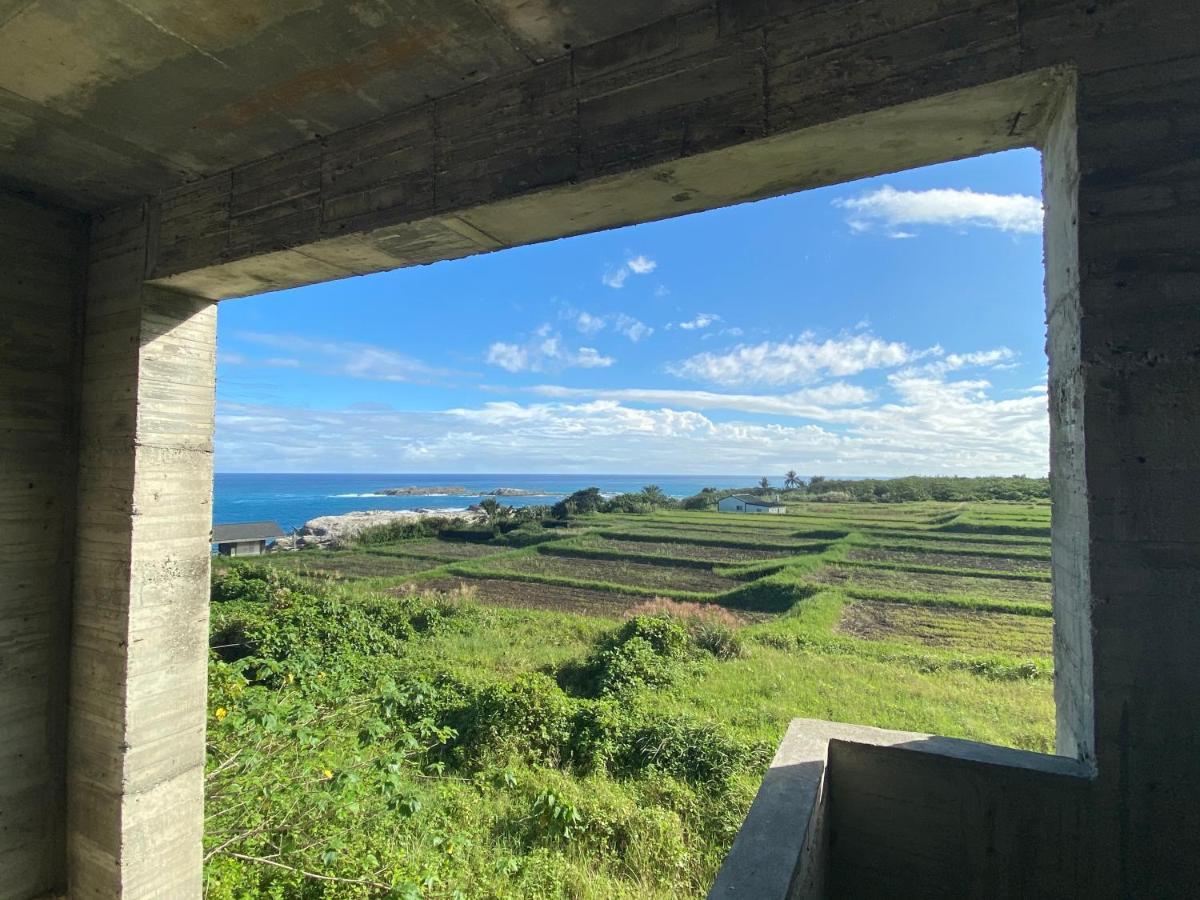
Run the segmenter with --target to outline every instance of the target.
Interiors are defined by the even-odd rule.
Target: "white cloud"
[[[615,361],[612,357],[602,356],[595,348],[587,347],[580,347],[577,353],[569,364],[585,368],[594,368],[611,366]]]
[[[616,359],[600,354],[596,348],[581,346],[576,351],[564,346],[561,336],[552,332],[548,325],[543,325],[536,330],[532,339],[524,344],[494,342],[489,346],[486,357],[487,362],[513,373],[528,371],[539,372],[573,367],[596,368],[611,366]]]
[[[634,274],[641,275],[645,275],[655,271],[658,262],[643,255],[639,255],[628,260],[627,265]]]
[[[804,333],[797,341],[777,343],[765,342],[755,345],[739,345],[725,353],[701,353],[667,366],[667,370],[677,376],[725,385],[751,384],[756,383],[776,385],[811,382],[825,376],[839,377],[856,374],[869,369],[894,368],[929,354],[933,350],[915,351],[902,342],[885,341],[868,333],[858,333],[816,343],[811,333]]]
[[[947,226],[960,229],[983,228],[1018,234],[1040,233],[1042,226],[1042,204],[1039,198],[1020,194],[1000,194],[976,192],[969,189],[936,189],[912,191],[899,191],[887,185],[851,198],[841,198],[833,201],[834,205],[847,211],[847,221],[852,231],[859,233],[881,228],[892,238],[909,238],[915,236],[905,226]]]
[[[658,262],[643,255],[637,255],[626,260],[624,264],[614,269],[609,269],[601,278],[602,283],[609,287],[616,289],[621,289],[631,274],[640,276],[649,274],[656,270]]]
[[[603,284],[611,288],[618,289],[622,289],[630,273],[628,268],[622,266],[614,270],[607,271],[601,278]]]
[[[954,353],[943,355],[940,346],[935,348],[935,355],[941,358],[921,366],[918,372],[939,375],[966,368],[986,368],[999,369],[1012,368],[1011,360],[1015,359],[1016,355],[1010,348],[1000,347],[989,350],[964,353]]]
[[[699,313],[692,320],[676,323],[677,327],[686,330],[691,330],[704,329],[717,322],[721,321],[721,316],[710,313]]]
[[[241,331],[232,335],[237,340],[288,352],[291,356],[275,356],[256,361],[239,354],[222,353],[227,362],[232,357],[239,359],[239,364],[257,364],[265,366],[304,369],[327,375],[333,375],[371,381],[428,383],[463,373],[432,367],[405,354],[379,346],[357,342],[319,341],[295,335]]]
[[[496,365],[510,372],[519,372],[525,370],[529,364],[528,353],[522,348],[516,345],[502,342],[496,342],[490,345],[486,359],[489,364]]]
[[[614,320],[614,328],[633,342],[637,342],[651,335],[655,329],[636,319],[623,313],[617,315]]]
[[[781,472],[789,468],[832,475],[931,473],[974,474],[1045,473],[1047,464],[1048,420],[1044,388],[1013,399],[993,400],[987,381],[946,382],[937,377],[895,373],[887,380],[892,399],[874,406],[828,405],[822,422],[721,421],[684,404],[707,404],[704,392],[657,393],[652,391],[601,392],[583,401],[570,392],[546,402],[522,403],[509,400],[437,411],[401,411],[382,408],[330,410],[221,403],[217,418],[217,468],[228,471],[274,470],[379,472],[402,464],[407,471],[518,472],[558,471],[663,473],[680,471],[682,460],[694,472]],[[835,405],[837,391],[822,398]],[[729,398],[712,401],[724,406]]]
[[[576,399],[585,398],[633,403],[670,405],[696,410],[727,410],[820,420],[835,417],[829,407],[862,405],[874,398],[873,392],[865,388],[843,382],[829,384],[779,395],[749,394],[734,394],[704,391],[644,388],[603,389],[579,388],[543,384],[527,388],[527,392],[554,399]]]
[[[574,322],[576,329],[585,334],[590,334],[602,330],[605,326],[605,319],[601,316],[594,316],[585,311],[579,311],[575,317]]]
[[[618,333],[623,335],[633,342],[637,342],[653,334],[654,329],[637,319],[624,313],[605,315],[594,315],[585,311],[568,310],[564,315],[578,331],[584,334],[594,334],[610,326]],[[547,334],[548,326],[542,326]]]

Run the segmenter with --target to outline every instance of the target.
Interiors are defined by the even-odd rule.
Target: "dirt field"
[[[1049,560],[1020,557],[1001,557],[972,555],[956,553],[952,554],[939,553],[935,551],[907,551],[865,548],[850,550],[845,557],[850,560],[873,561],[909,565],[941,566],[950,568],[981,569],[999,571],[1048,573],[1050,569]]]
[[[420,583],[421,590],[448,592],[465,589],[480,602],[498,606],[546,610],[609,618],[620,618],[631,608],[648,600],[645,596],[631,595],[566,586],[483,578],[448,577]],[[402,589],[397,589],[396,593],[407,593]]]
[[[845,604],[836,631],[866,640],[877,641],[897,640],[920,643],[931,647],[970,650],[986,647],[999,652],[1026,655],[1049,655],[1051,651],[1051,619],[991,612],[915,606],[893,603],[866,601],[852,601]]]
[[[1001,600],[1051,603],[1051,585],[1047,582],[978,577],[841,566],[832,564],[822,568],[808,577],[808,581],[834,585],[855,585],[874,590],[914,593],[985,596]]]
[[[619,553],[631,553],[657,555],[671,558],[712,561],[719,563],[746,562],[780,557],[783,553],[779,551],[746,548],[716,547],[668,541],[657,542],[626,540],[611,538],[598,538],[585,545],[591,548]]]
[[[403,576],[438,567],[441,563],[433,559],[359,552],[298,551],[300,552],[276,553],[262,558],[264,562],[304,575],[309,574],[337,578],[361,578]]]
[[[399,557],[423,557],[448,561],[477,558],[508,551],[509,547],[466,541],[455,541],[432,538],[424,540],[409,541],[382,549],[368,551],[374,554]]]
[[[738,586],[739,582],[722,577],[703,569],[675,567],[628,561],[600,560],[534,554],[517,557],[501,556],[480,561],[479,575],[483,577],[490,571],[523,574],[528,573],[590,581],[597,581],[648,588],[712,593],[726,591]]]

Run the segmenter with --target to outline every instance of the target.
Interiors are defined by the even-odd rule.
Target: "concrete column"
[[[1090,693],[1085,682],[1060,685],[1060,728],[1064,728],[1063,687],[1079,692],[1063,735],[1085,747],[1091,729],[1096,767],[1096,820],[1102,831],[1092,852],[1102,885],[1123,896],[1181,896],[1200,882],[1200,861],[1195,844],[1200,828],[1200,718],[1195,711],[1200,692],[1200,358],[1200,78],[1200,56],[1080,76],[1077,105],[1079,298],[1065,295],[1051,313],[1052,335],[1072,333],[1075,344],[1055,379],[1069,405],[1069,421],[1058,419],[1060,438],[1066,428],[1076,452],[1065,469],[1086,486],[1086,508],[1074,495],[1057,511],[1055,554],[1079,551],[1087,571],[1054,589],[1083,592],[1090,621],[1070,621],[1056,608],[1059,624],[1091,635],[1091,674]],[[1064,528],[1078,528],[1074,550],[1060,542]],[[1057,501],[1076,487],[1056,486]]]
[[[79,324],[86,257],[86,223],[84,217],[0,192],[0,774],[0,897],[32,897],[64,886],[65,752],[68,629],[70,613],[75,476],[75,401]]]
[[[212,446],[216,311],[214,303],[144,286],[148,230],[141,205],[98,218],[93,228],[83,348],[77,543],[71,658],[67,846],[71,897],[186,898],[200,894]]]
[[[1067,85],[1043,147],[1043,193],[1046,215],[1044,230],[1049,372],[1048,387],[1050,414],[1053,425],[1051,438],[1052,542],[1053,546],[1055,693],[1057,717],[1056,741],[1058,754],[1094,764],[1093,691],[1088,487],[1085,468],[1084,395],[1079,336],[1081,321],[1079,279],[1076,85]]]

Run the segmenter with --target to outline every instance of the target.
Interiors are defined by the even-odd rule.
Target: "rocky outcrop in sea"
[[[277,550],[288,550],[315,547],[326,549],[336,549],[365,529],[398,521],[417,521],[428,518],[444,518],[462,520],[463,524],[474,524],[482,520],[482,515],[472,511],[437,509],[416,509],[412,510],[380,510],[356,511],[343,514],[317,517],[308,521],[292,536],[278,539],[275,544]]]

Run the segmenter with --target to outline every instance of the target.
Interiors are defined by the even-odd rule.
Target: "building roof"
[[[212,543],[224,543],[242,541],[263,540],[283,537],[284,533],[277,523],[269,521],[214,525],[212,531]]]
[[[761,498],[743,495],[731,495],[725,499],[736,499],[748,505],[752,505],[764,507],[785,507],[785,504],[775,501],[764,500]]]

